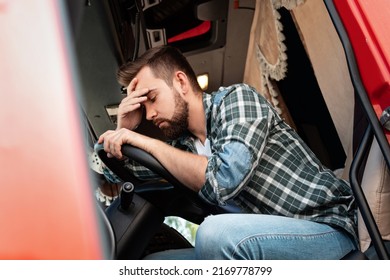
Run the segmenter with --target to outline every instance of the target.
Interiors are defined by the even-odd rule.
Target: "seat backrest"
[[[370,206],[374,218],[384,240],[390,240],[390,173],[378,144],[376,140],[374,140],[369,153],[364,172],[362,182],[362,188],[366,197],[367,201]],[[367,250],[371,242],[371,239],[359,210],[358,219],[358,230],[361,249],[363,251]]]

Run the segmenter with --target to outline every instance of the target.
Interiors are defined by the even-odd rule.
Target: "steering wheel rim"
[[[155,157],[145,151],[141,149],[128,144],[123,144],[121,150],[122,154],[149,169],[168,181],[171,184],[178,189],[185,192],[190,195],[197,196],[195,192],[191,190],[174,177]],[[108,168],[124,181],[130,181],[138,183],[141,181],[133,175],[127,170],[123,167],[123,163],[119,160],[115,158],[109,158],[104,150],[103,145],[97,143],[94,148],[99,157]]]

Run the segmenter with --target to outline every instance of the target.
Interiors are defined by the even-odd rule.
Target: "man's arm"
[[[207,157],[198,155],[175,148],[159,140],[125,129],[120,129],[115,131],[108,131],[100,136],[98,143],[104,143],[104,149],[109,155],[121,159],[123,156],[121,152],[121,146],[124,144],[129,144],[142,149],[154,156],[168,171],[182,183],[193,191],[198,192],[206,182],[205,173],[208,162]]]
[[[156,139],[151,139],[151,144],[146,150],[151,154],[175,177],[186,186],[196,192],[200,190],[204,184],[206,180],[205,173],[208,162],[207,156],[202,156],[178,149]]]

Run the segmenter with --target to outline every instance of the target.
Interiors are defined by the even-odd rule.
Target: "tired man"
[[[174,250],[156,254],[155,258],[238,259],[339,259],[357,247],[354,200],[349,184],[335,176],[329,169],[325,168],[292,128],[283,121],[265,99],[248,85],[240,84],[222,88],[210,94],[203,93],[199,86],[194,72],[184,56],[175,47],[164,46],[148,50],[134,62],[129,62],[121,67],[118,72],[119,83],[127,87],[127,95],[119,106],[117,130],[105,132],[99,139],[99,143],[104,143],[104,150],[111,156],[122,158],[121,145],[128,144],[141,148],[154,156],[174,176],[208,203],[224,205],[231,198],[242,208],[242,214],[227,214],[210,216],[199,226],[194,249]],[[147,119],[152,121],[172,141],[168,143],[142,135],[133,131],[141,121],[144,109]],[[128,168],[141,177],[149,174],[138,167],[129,164]]]

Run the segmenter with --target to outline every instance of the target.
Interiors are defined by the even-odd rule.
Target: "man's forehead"
[[[135,77],[140,80],[140,79],[145,78],[155,78],[153,73],[150,68],[151,67],[145,66],[141,68],[138,72]]]
[[[134,77],[138,79],[137,88],[144,87],[149,87],[153,86],[151,84],[159,83],[163,82],[163,80],[155,77],[153,73],[149,67],[147,66],[145,66],[137,73],[138,74]]]

